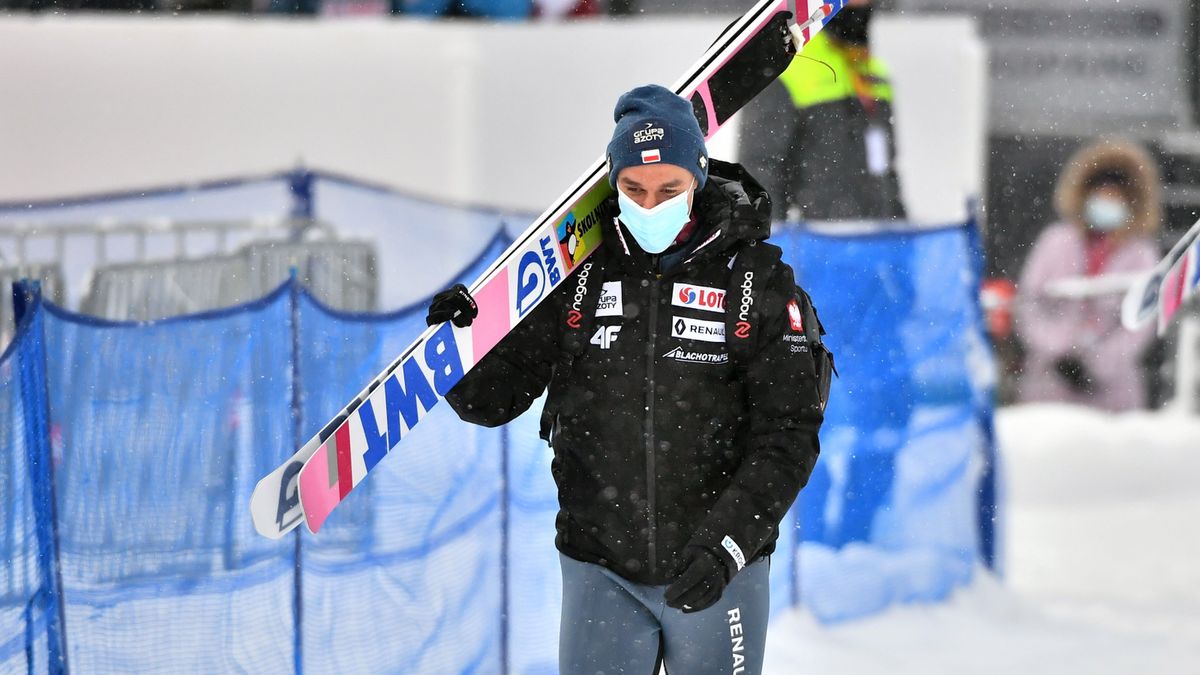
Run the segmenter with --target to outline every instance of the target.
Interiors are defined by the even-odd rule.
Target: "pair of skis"
[[[311,532],[317,532],[331,512],[476,363],[573,272],[600,245],[599,208],[611,193],[604,157],[600,158],[503,253],[470,288],[480,310],[471,326],[460,328],[448,323],[430,327],[285,463],[259,481],[251,497],[251,513],[256,530],[265,537],[280,538],[304,520]],[[797,15],[807,19],[798,25],[791,22],[790,0],[762,0],[728,27],[674,86],[674,91],[690,101],[706,139],[711,138],[735,113],[783,72],[799,49],[845,4],[846,0],[797,0]]]

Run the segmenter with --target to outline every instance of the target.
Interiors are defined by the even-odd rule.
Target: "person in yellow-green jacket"
[[[762,182],[774,204],[774,220],[827,221],[904,219],[905,213],[895,166],[895,142],[891,86],[885,65],[869,51],[868,28],[873,8],[870,0],[852,0],[815,36],[780,78],[743,112],[739,160]]]

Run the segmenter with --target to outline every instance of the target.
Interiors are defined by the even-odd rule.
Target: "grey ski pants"
[[[560,554],[563,586],[563,597],[560,630],[560,675],[656,675],[662,662],[670,675],[759,675],[762,668],[769,609],[769,561],[760,558],[737,573],[717,603],[704,611],[687,614],[666,606],[663,596],[666,587],[635,584],[599,565],[581,562]]]

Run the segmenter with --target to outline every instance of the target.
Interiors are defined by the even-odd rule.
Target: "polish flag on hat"
[[[657,149],[652,149],[650,150],[645,150],[641,152],[642,164],[656,163],[661,161],[660,151]]]

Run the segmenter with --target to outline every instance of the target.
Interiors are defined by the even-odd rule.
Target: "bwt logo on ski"
[[[400,441],[406,430],[414,427],[422,416],[435,406],[462,377],[465,372],[451,323],[447,322],[428,339],[422,353],[410,355],[385,381],[356,411],[368,446],[362,456],[368,472]],[[385,416],[382,431],[375,414],[374,404],[383,404]],[[378,396],[382,389],[383,401]]]
[[[633,136],[634,145],[643,143],[663,140],[665,133],[665,129],[661,127],[655,127],[655,122],[647,122],[644,129],[634,131]]]
[[[753,283],[754,273],[751,271],[745,271],[744,280],[740,286],[741,292],[741,298],[739,308],[738,321],[735,327],[735,337],[743,339],[750,338],[751,325],[749,321],[751,308],[754,303],[753,296]]]
[[[726,291],[723,289],[675,283],[672,305],[683,307],[688,307],[713,312],[725,312]]]
[[[1158,303],[1162,279],[1162,275],[1155,275],[1147,285],[1137,312],[1138,318],[1147,317],[1151,315]]]
[[[568,313],[567,324],[570,328],[575,329],[580,328],[582,319],[582,303],[587,294],[587,283],[593,263],[589,262],[583,266],[577,274],[577,283],[572,305]]]
[[[284,471],[281,479],[276,518],[276,523],[281,531],[286,531],[303,516],[300,506],[297,479],[300,470],[303,466],[303,462],[299,461],[290,462]]]
[[[551,237],[542,237],[538,242],[540,250],[527,250],[519,260],[516,278],[516,309],[519,317],[524,317],[541,299],[549,286],[556,286],[561,280],[561,273],[553,251]]]

